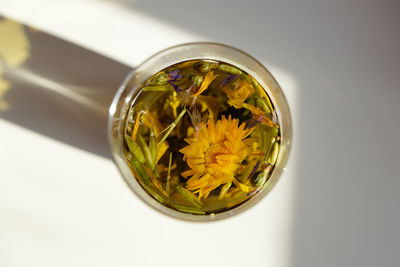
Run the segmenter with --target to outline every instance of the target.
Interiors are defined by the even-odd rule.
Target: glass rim
[[[290,110],[285,96],[280,86],[274,77],[266,67],[256,59],[247,53],[228,45],[210,42],[191,42],[177,45],[164,49],[149,57],[129,73],[117,91],[113,99],[109,110],[108,131],[108,135],[109,143],[113,157],[113,160],[124,180],[135,195],[152,208],[163,214],[167,215],[176,219],[201,222],[218,220],[230,217],[235,214],[239,214],[260,202],[274,186],[280,177],[289,157],[292,139],[292,124]],[[200,215],[178,211],[164,205],[156,200],[147,193],[130,171],[127,174],[127,169],[128,165],[124,159],[125,156],[122,149],[123,141],[120,140],[118,130],[125,119],[121,119],[120,115],[126,113],[134,100],[134,96],[138,93],[141,85],[154,74],[168,66],[191,59],[206,59],[223,61],[238,67],[253,76],[262,86],[271,100],[277,111],[277,117],[279,122],[281,134],[281,145],[275,165],[269,178],[260,190],[253,196],[237,206],[228,210],[223,212]],[[242,64],[234,60],[235,56],[252,64],[251,68]],[[138,80],[136,87],[130,88],[130,84],[135,78]],[[190,54],[192,50],[195,50],[193,56],[189,56],[184,53]],[[219,55],[215,51],[221,52],[226,55]],[[118,128],[115,128],[115,123],[117,123]],[[184,56],[179,57],[183,52]],[[154,68],[154,63],[158,68]]]

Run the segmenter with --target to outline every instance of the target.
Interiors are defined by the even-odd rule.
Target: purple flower
[[[179,73],[179,70],[175,69],[177,70],[172,70],[174,71],[169,72],[168,76],[170,81],[175,81],[184,77]]]
[[[169,81],[167,82],[173,87],[176,92],[181,92],[184,90],[181,89],[176,85]]]
[[[253,175],[254,175],[258,168],[260,164],[260,160],[259,162],[258,160],[252,171],[250,175],[249,174],[249,179],[251,179]]]
[[[229,76],[224,79],[220,84],[222,86],[223,86],[230,82],[231,81],[232,81],[238,78],[239,76],[240,75],[229,74]]]
[[[252,118],[250,119],[246,122],[246,127],[244,128],[249,129],[250,129],[254,127],[259,123],[261,122],[260,120],[256,120]]]

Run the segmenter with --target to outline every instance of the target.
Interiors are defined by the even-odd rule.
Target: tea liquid
[[[146,192],[162,204],[177,211],[194,214],[212,214],[226,211],[243,203],[255,195],[264,187],[273,171],[280,148],[280,130],[275,108],[266,92],[254,78],[244,71],[224,62],[200,59],[182,62],[165,68],[147,80],[140,89],[129,109],[125,127],[125,149],[126,159],[134,176]]]

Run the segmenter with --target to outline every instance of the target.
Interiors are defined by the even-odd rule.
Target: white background
[[[116,1],[1,0],[0,13],[44,30],[133,67],[159,50],[178,43],[202,40],[223,42],[237,47],[255,56],[269,68],[283,87],[291,106],[294,123],[294,146],[287,169],[272,192],[255,207],[233,218],[212,223],[190,223],[171,219],[154,211],[140,201],[126,186],[113,163],[109,160],[0,119],[0,266],[297,266],[400,266],[400,260],[400,195],[399,166],[400,66],[399,5],[397,1],[288,1]]]

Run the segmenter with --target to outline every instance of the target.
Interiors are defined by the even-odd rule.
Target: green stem
[[[170,152],[169,162],[168,171],[167,177],[166,188],[166,192],[169,197],[170,194],[170,182],[171,176],[170,176],[172,161],[172,152]]]
[[[146,161],[148,165],[151,169],[153,171],[155,167],[155,165],[152,159],[151,153],[149,148],[146,142],[142,136],[140,135],[138,135],[138,138],[139,144],[142,150],[145,157]]]
[[[230,73],[234,75],[240,75],[242,72],[238,69],[232,66],[227,65],[223,64],[221,64],[220,66],[219,64],[219,69],[222,71]]]
[[[185,107],[180,113],[173,123],[172,123],[166,128],[168,129],[167,131],[162,138],[158,143],[160,146],[163,143],[172,131],[177,125],[178,123],[186,112],[186,111]]]
[[[169,91],[171,90],[171,86],[167,85],[162,85],[164,86],[150,86],[143,88],[143,91],[158,91],[156,92],[163,91]]]
[[[278,142],[275,142],[273,145],[272,150],[269,155],[269,156],[267,160],[267,162],[273,165],[275,164],[277,159],[279,150],[279,146]]]
[[[130,161],[131,165],[135,171],[140,177],[136,177],[143,181],[144,184],[149,186],[151,185],[151,181],[150,178],[145,171],[142,166],[140,162],[134,159],[133,159]]]
[[[143,153],[139,145],[128,136],[126,136],[126,141],[128,146],[130,150],[137,160],[141,162],[141,163],[145,163],[145,158]]]
[[[152,129],[150,133],[150,137],[149,146],[151,159],[153,168],[152,167],[152,171],[156,165],[157,155],[157,149],[156,138],[153,130]]]
[[[179,194],[181,194],[182,197],[197,208],[201,208],[202,207],[202,203],[196,196],[186,189],[178,185],[176,188]]]
[[[205,212],[193,207],[186,206],[173,203],[171,203],[172,206],[178,210],[182,212],[196,214],[205,214]]]
[[[271,113],[272,112],[266,103],[261,98],[257,97],[256,100],[256,101],[262,110],[267,113]]]

